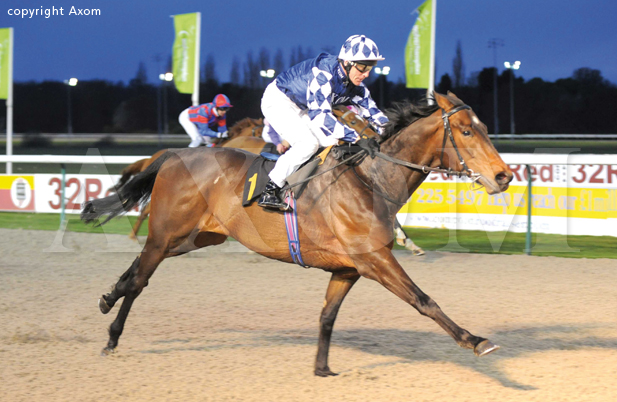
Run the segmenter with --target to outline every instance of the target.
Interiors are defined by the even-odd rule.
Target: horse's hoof
[[[332,376],[336,376],[339,374],[333,372],[328,368],[324,368],[326,369],[315,369],[314,375],[315,374],[316,376],[325,377]]]
[[[413,252],[411,253],[414,255],[420,256],[425,254],[425,252],[421,248],[416,245],[409,239],[408,238],[405,242],[405,248]]]
[[[99,300],[98,304],[101,312],[104,314],[108,314],[112,307],[109,306],[103,297],[102,296]]]
[[[474,353],[479,357],[481,357],[495,351],[501,347],[499,346],[494,344],[490,341],[489,340],[485,340],[476,345],[474,349]]]
[[[114,354],[114,349],[113,349],[109,347],[105,347],[101,352],[101,356],[105,357],[106,356],[113,354]]]
[[[414,248],[411,250],[413,255],[420,256],[424,255],[426,253],[420,248]]]

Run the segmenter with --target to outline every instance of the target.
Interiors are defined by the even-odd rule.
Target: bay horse
[[[432,319],[462,347],[472,349],[477,356],[483,356],[499,348],[489,340],[472,334],[459,326],[443,312],[436,302],[415,284],[392,254],[392,227],[398,211],[427,176],[428,172],[437,170],[471,177],[483,185],[490,195],[506,191],[513,175],[488,138],[486,126],[479,120],[473,111],[452,93],[445,95],[434,93],[436,104],[396,105],[381,141],[381,149],[374,159],[366,157],[352,165],[343,164],[330,155],[318,170],[325,173],[309,181],[301,197],[297,200],[298,232],[303,262],[308,266],[332,273],[320,318],[318,347],[314,370],[316,376],[336,375],[328,366],[328,356],[333,326],[343,299],[360,277],[374,280],[416,309],[419,313]],[[151,199],[150,230],[143,250],[109,293],[102,296],[99,302],[100,311],[107,314],[121,297],[125,299],[109,329],[109,340],[101,354],[114,353],[132,305],[162,260],[204,247],[222,244],[230,235],[250,249],[271,259],[292,263],[282,212],[263,209],[254,203],[244,209],[242,201],[247,170],[256,156],[241,149],[215,148],[189,148],[166,153],[112,196],[85,202],[80,218],[86,223],[101,219],[100,224],[124,213],[143,200]]]

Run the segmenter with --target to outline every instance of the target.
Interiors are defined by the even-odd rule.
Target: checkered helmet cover
[[[341,48],[338,58],[341,60],[352,61],[372,61],[385,60],[380,54],[377,46],[375,42],[363,35],[351,35],[345,42]]]

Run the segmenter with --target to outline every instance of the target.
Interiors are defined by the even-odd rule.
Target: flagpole
[[[201,13],[197,11],[196,19],[196,23],[195,52],[194,83],[194,87],[192,97],[192,105],[195,106],[199,105],[199,94],[200,72],[200,47],[201,25]]]
[[[432,0],[431,21],[431,37],[430,56],[429,79],[429,85],[427,91],[427,99],[431,99],[431,96],[434,91],[435,71],[435,43],[436,21],[436,6],[437,0]]]
[[[9,28],[9,43],[8,66],[8,94],[6,102],[7,112],[7,125],[6,123],[7,135],[6,152],[7,156],[11,156],[13,152],[13,146],[12,142],[13,138],[13,28]],[[12,174],[12,162],[6,162],[6,174]]]

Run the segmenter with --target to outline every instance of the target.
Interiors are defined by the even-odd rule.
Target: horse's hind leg
[[[103,349],[102,354],[104,355],[112,353],[117,346],[119,338],[123,331],[124,326],[133,302],[147,285],[149,279],[165,257],[168,249],[166,245],[161,244],[153,245],[147,241],[143,251],[130,268],[123,274],[111,295],[117,298],[124,296],[124,300],[116,318],[109,328],[109,340],[107,346]],[[106,300],[114,300],[110,298]]]
[[[117,345],[133,302],[147,285],[150,278],[158,266],[165,258],[180,255],[199,248],[223,243],[228,237],[217,233],[203,232],[194,232],[186,237],[181,237],[172,242],[167,239],[155,243],[155,237],[149,237],[143,250],[130,267],[120,278],[111,293],[103,296],[99,301],[99,307],[104,314],[108,313],[119,298],[124,297],[124,301],[116,318],[109,328],[109,340],[107,346],[102,350],[104,355],[112,353]]]
[[[137,240],[137,236],[140,228],[143,222],[148,216],[150,213],[150,203],[148,203],[142,210],[134,225],[132,229],[132,231],[129,236],[129,238],[133,240]]]
[[[103,295],[99,301],[99,308],[103,314],[107,314],[113,307],[118,300],[125,295],[126,288],[127,284],[139,265],[140,260],[140,256],[138,256],[133,263],[125,273],[121,276],[116,284],[110,293]]]
[[[323,309],[320,318],[320,328],[318,350],[315,365],[315,375],[323,377],[337,375],[328,368],[328,355],[333,328],[339,308],[348,292],[361,276],[354,272],[352,273],[334,273],[329,283]]]

